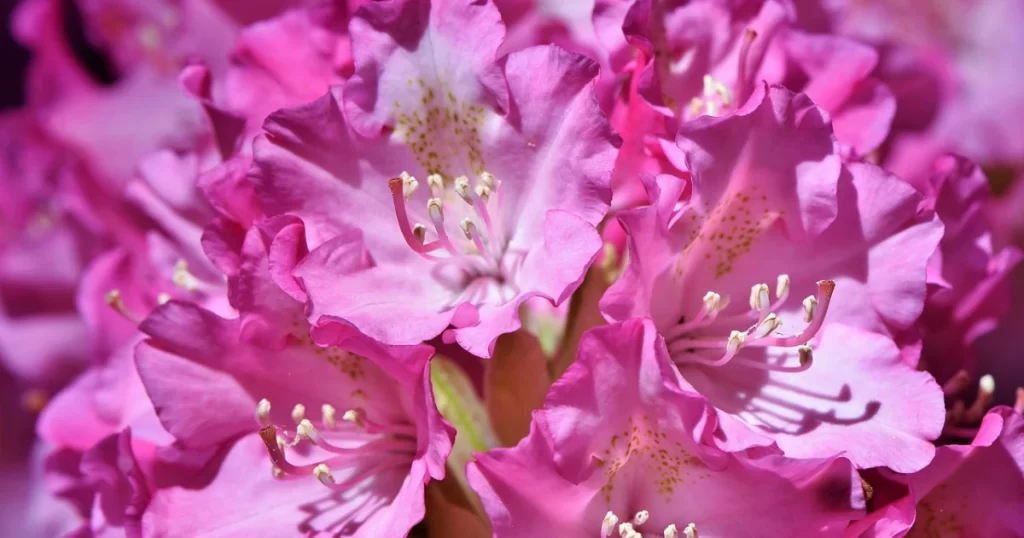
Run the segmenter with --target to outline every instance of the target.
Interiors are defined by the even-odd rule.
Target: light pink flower
[[[977,536],[1008,537],[1017,536],[1024,525],[1024,515],[1019,508],[1024,502],[1024,421],[1019,412],[1007,407],[992,409],[985,417],[971,445],[951,445],[939,447],[934,460],[924,469],[912,475],[901,475],[882,471],[885,478],[906,485],[909,489],[907,495],[883,506],[851,526],[848,536],[870,536],[874,538],[895,538],[925,536]]]
[[[943,229],[933,215],[919,212],[920,195],[908,184],[869,164],[842,164],[825,115],[804,96],[775,87],[759,89],[745,108],[726,118],[705,118],[683,125],[677,141],[692,182],[662,175],[651,189],[653,206],[624,213],[620,219],[629,234],[630,262],[624,275],[602,298],[602,311],[611,321],[651,315],[684,379],[713,403],[722,413],[755,427],[793,457],[820,457],[844,453],[860,467],[888,466],[901,471],[916,471],[930,461],[943,419],[942,394],[931,377],[902,363],[901,350],[888,335],[905,333],[919,318],[925,298],[925,269]],[[730,429],[734,420],[723,418],[723,428]]]
[[[510,54],[501,64],[493,59],[503,27],[491,4],[446,0],[430,3],[408,1],[365,5],[349,27],[355,43],[356,73],[349,82],[313,104],[273,115],[266,125],[268,135],[254,143],[259,187],[267,214],[298,214],[306,223],[309,241],[319,263],[307,262],[296,273],[311,296],[313,322],[324,316],[348,322],[369,336],[391,344],[415,344],[455,327],[448,336],[476,355],[490,356],[496,336],[519,328],[518,305],[536,295],[561,304],[577,286],[602,245],[595,229],[607,210],[614,139],[593,98],[594,63],[550,46]],[[343,259],[329,252],[340,244],[328,242],[340,232],[358,228],[376,265],[369,270],[342,275],[331,265]]]
[[[468,467],[469,482],[480,495],[498,538],[551,535],[575,538],[621,536],[626,538],[700,536],[841,536],[847,522],[861,511],[864,500],[850,462],[842,458],[792,460],[770,450],[733,453],[712,448],[717,422],[706,399],[681,387],[662,338],[650,321],[634,320],[591,330],[582,339],[577,360],[552,387],[543,409],[535,412],[530,435],[513,448],[482,453]]]
[[[297,294],[301,292],[290,278],[291,263],[304,252],[303,227],[295,218],[283,217],[250,229],[239,255],[238,273],[229,280],[229,295],[242,316],[229,321],[190,303],[172,301],[157,309],[140,327],[152,338],[135,350],[138,369],[163,425],[185,448],[198,449],[233,445],[208,486],[200,490],[186,487],[158,490],[142,521],[145,527],[186,535],[289,534],[300,532],[341,532],[357,536],[403,536],[424,516],[423,488],[428,480],[444,478],[444,462],[451,448],[452,433],[435,408],[426,363],[433,351],[427,346],[385,347],[339,323],[317,328],[318,346],[312,342],[302,303],[291,298],[278,284]],[[223,495],[241,490],[253,493],[223,506]],[[212,504],[222,507],[216,510],[199,510]]]

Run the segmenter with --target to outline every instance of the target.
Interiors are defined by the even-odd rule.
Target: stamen
[[[782,300],[788,296],[789,291],[791,282],[790,277],[786,274],[780,274],[777,278],[777,283],[775,293],[777,299]]]
[[[604,517],[602,524],[601,531],[601,538],[609,538],[614,530],[616,525],[618,524],[618,518],[612,511],[608,511]]]
[[[361,429],[365,427],[364,416],[364,412],[360,409],[348,409],[343,415],[343,420],[351,423],[357,427]]]
[[[296,424],[300,424],[304,420],[305,416],[305,408],[303,404],[296,404],[293,408],[291,413],[291,417]]]
[[[257,420],[262,426],[266,426],[270,425],[269,415],[271,408],[270,401],[264,398],[259,401],[257,406],[256,415]]]
[[[171,300],[171,296],[168,293],[164,292],[160,292],[162,293],[158,294],[157,299],[159,305],[163,305],[165,304]]]
[[[436,261],[438,258],[429,254],[428,253],[440,247],[437,243],[425,244],[422,238],[418,238],[411,228],[403,195],[405,181],[401,177],[389,179],[389,188],[392,194],[392,198],[400,230],[408,246],[414,251],[429,260]]]
[[[800,334],[788,337],[766,338],[760,340],[754,345],[765,346],[772,346],[791,347],[806,343],[817,334],[823,324],[828,308],[831,297],[835,287],[835,282],[828,280],[818,281],[818,296],[814,301],[815,307],[812,312],[812,318],[807,326]],[[808,301],[804,300],[806,314]]]
[[[476,227],[473,223],[471,219],[467,217],[460,222],[460,225],[466,238],[471,240],[476,248],[479,254],[486,256],[488,256],[488,253],[483,243],[479,233]]]
[[[337,423],[336,420],[336,409],[332,405],[328,404],[322,404],[321,410],[323,418],[322,420],[325,426],[329,429],[334,429]]]
[[[490,173],[486,171],[479,174],[479,178],[482,185],[490,189],[495,189],[498,183],[495,177]]]
[[[817,306],[817,302],[816,298],[812,296],[808,296],[802,303],[804,311],[804,321],[809,323],[814,318],[814,314]]]
[[[404,198],[407,202],[418,188],[418,182],[414,177],[403,171],[399,176],[402,181],[402,189]]]
[[[799,345],[798,349],[800,365],[809,367],[813,362],[813,354],[812,349],[808,344],[804,344],[800,346]]]
[[[1016,395],[1015,402],[1013,408],[1018,414],[1024,414],[1024,387],[1018,387],[1016,390]]]
[[[308,419],[302,419],[299,423],[296,429],[296,436],[316,444],[314,440],[318,436],[314,426],[312,424]]]
[[[141,318],[133,312],[127,308],[118,289],[112,289],[105,294],[104,298],[105,302],[119,314],[135,325],[139,325],[141,321]]]
[[[189,271],[187,261],[180,259],[175,263],[174,272],[172,279],[175,285],[187,291],[195,291],[200,287],[200,283],[196,277]]]
[[[327,486],[331,486],[335,484],[335,480],[333,476],[330,472],[329,467],[325,464],[322,463],[315,466],[313,472],[314,476],[323,484]]]
[[[486,203],[488,201],[491,194],[491,189],[485,185],[477,185],[474,190],[477,195]]]
[[[641,510],[636,513],[633,518],[632,522],[634,526],[641,526],[649,520],[649,512],[645,510]]]
[[[443,177],[438,174],[429,174],[428,177],[428,185],[434,198],[441,198],[444,190],[444,184]]]
[[[964,418],[968,423],[980,422],[993,400],[995,389],[995,382],[993,376],[986,374],[979,379],[977,398],[965,413]]]
[[[717,316],[728,304],[728,297],[724,298],[716,292],[708,291],[704,296],[702,300],[703,304],[701,311],[691,320],[673,327],[664,332],[664,336],[667,341],[673,340],[695,328],[704,324],[706,317],[708,322],[713,321]]]
[[[757,312],[761,312],[767,308],[770,303],[769,288],[767,284],[762,283],[756,284],[751,288],[750,303],[751,309]]]
[[[620,538],[643,538],[635,530],[630,522],[624,522],[619,525],[619,534]]]
[[[699,538],[697,528],[694,523],[689,523],[683,532],[685,538]]]
[[[678,538],[679,535],[678,530],[675,524],[669,524],[665,529],[663,533],[664,538]]]
[[[413,235],[417,241],[421,244],[425,243],[426,231],[426,227],[420,223],[416,223],[413,227],[412,231]]]
[[[762,338],[769,335],[781,325],[781,320],[773,313],[771,313],[759,324],[755,330],[754,335],[755,338]]]
[[[454,257],[460,257],[464,256],[461,252],[457,250],[448,235],[444,226],[444,222],[443,203],[441,199],[436,197],[428,200],[427,207],[429,217],[434,225],[435,231],[438,237],[438,241],[444,249],[448,251]]]
[[[758,35],[753,29],[747,29],[744,36],[738,56],[737,77],[735,88],[737,101],[742,102],[746,99],[748,82],[747,77],[748,61],[748,57],[751,45]]]
[[[468,178],[465,176],[459,176],[454,180],[455,192],[468,204],[473,205],[472,192]]]

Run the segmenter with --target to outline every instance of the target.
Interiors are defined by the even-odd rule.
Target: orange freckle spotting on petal
[[[406,143],[421,166],[430,174],[440,174],[448,183],[460,175],[480,175],[486,168],[481,146],[480,128],[483,123],[486,111],[485,107],[469,104],[458,99],[452,91],[441,88],[435,89],[422,80],[418,79],[419,90],[410,89],[405,108],[396,102],[395,136]],[[446,95],[446,99],[437,99],[438,94]]]

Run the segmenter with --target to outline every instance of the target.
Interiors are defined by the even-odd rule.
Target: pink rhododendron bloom
[[[719,116],[739,109],[761,79],[804,93],[832,115],[836,137],[843,144],[862,156],[874,150],[886,137],[895,109],[894,98],[885,86],[870,76],[877,62],[877,54],[870,48],[848,39],[826,34],[810,34],[796,28],[793,9],[789,2],[776,0],[737,2],[704,0],[685,3],[637,2],[626,30],[652,57],[642,77],[642,93],[649,102],[679,121],[688,121],[703,115]]]
[[[794,460],[772,453],[752,457],[711,447],[717,422],[706,399],[681,387],[664,343],[651,322],[636,320],[591,330],[581,342],[579,358],[552,387],[543,409],[535,413],[530,435],[515,447],[476,455],[478,461],[469,465],[470,483],[480,495],[498,538],[551,534],[568,537],[713,537],[771,535],[800,536],[841,536],[848,520],[857,517],[864,500],[850,462],[842,458]]]
[[[930,461],[942,422],[941,392],[931,377],[904,364],[889,331],[905,332],[920,316],[925,296],[925,269],[943,230],[932,215],[917,212],[921,197],[908,184],[869,164],[842,164],[825,115],[804,96],[775,87],[761,89],[736,116],[700,119],[684,125],[677,140],[692,182],[664,175],[652,189],[653,206],[624,213],[620,219],[630,236],[630,264],[602,300],[602,310],[611,321],[651,315],[684,379],[723,413],[757,428],[792,456],[815,457],[844,453],[860,467],[886,465],[901,471],[916,471]]]
[[[455,1],[428,3],[410,1],[365,5],[351,24],[357,72],[345,86],[309,106],[280,112],[267,120],[267,137],[256,141],[257,182],[267,214],[293,213],[304,219],[315,256],[296,271],[310,297],[314,322],[324,316],[345,321],[371,337],[393,344],[414,344],[431,338],[454,326],[448,336],[475,355],[490,356],[497,335],[519,329],[518,308],[523,301],[538,296],[560,304],[576,287],[602,245],[595,229],[607,210],[610,194],[607,188],[615,141],[593,98],[594,63],[552,47],[541,47],[511,54],[499,64],[493,57],[503,27],[492,5]],[[376,265],[364,271],[341,275],[331,264],[338,263],[336,233],[358,228]]]
[[[239,273],[230,280],[230,296],[242,315],[229,321],[190,303],[170,301],[144,320],[141,329],[153,338],[135,350],[138,369],[163,425],[185,447],[194,449],[232,445],[209,486],[199,490],[185,487],[157,490],[143,520],[143,526],[183,535],[287,534],[318,531],[358,536],[404,536],[423,515],[423,488],[428,480],[444,478],[444,462],[451,447],[451,433],[434,406],[429,376],[425,367],[432,350],[425,346],[387,347],[338,324],[317,328],[320,346],[312,343],[301,305],[276,286],[272,272],[279,259],[271,254],[302,251],[303,228],[292,218],[282,218],[251,229],[239,255]],[[201,510],[238,490],[254,492],[225,509]],[[191,518],[180,518],[182,511],[194,514]]]
[[[931,122],[917,133],[922,136],[898,151],[931,151],[932,157],[946,151],[955,151],[982,163],[1018,163],[1024,160],[1024,141],[1017,135],[1024,110],[1024,94],[1018,90],[1022,80],[1020,70],[1016,69],[1024,39],[1015,29],[1024,18],[1024,6],[1014,0],[959,0],[913,4],[883,0],[869,1],[820,2],[831,16],[836,32],[857,37],[895,49],[891,64],[884,69],[895,74],[916,69],[925,71],[936,86],[938,103]],[[930,165],[931,158],[916,160],[925,166]],[[927,96],[918,91],[915,97],[919,100]],[[912,108],[922,103],[907,102]]]
[[[922,358],[928,369],[940,382],[944,382],[961,369],[974,374],[977,368],[972,345],[979,336],[992,330],[1009,307],[1009,274],[1021,259],[1021,251],[1014,247],[996,248],[993,244],[992,231],[985,213],[985,206],[990,188],[983,173],[976,165],[962,158],[947,157],[939,160],[927,184],[920,187],[945,225],[945,233],[938,249],[929,264],[930,291],[921,322],[924,333],[924,347]]]
[[[1004,537],[1017,536],[1024,527],[1024,514],[1018,509],[1024,502],[1024,420],[1019,411],[1006,407],[992,409],[985,417],[971,445],[951,445],[940,447],[933,462],[920,472],[910,475],[886,473],[886,477],[909,487],[908,495],[871,514],[863,521],[855,523],[851,528],[851,537],[867,530],[863,535],[878,538],[912,538],[934,536],[981,536]]]

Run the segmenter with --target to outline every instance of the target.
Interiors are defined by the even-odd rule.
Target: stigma
[[[810,344],[823,325],[835,286],[833,281],[825,280],[817,282],[817,294],[804,299],[801,304],[805,326],[797,333],[788,335],[780,334],[782,320],[777,313],[789,298],[790,280],[789,275],[778,275],[773,295],[768,283],[757,283],[751,287],[748,312],[723,317],[719,315],[728,303],[728,299],[713,291],[705,294],[699,311],[693,319],[682,322],[663,331],[670,354],[678,365],[720,367],[730,364],[754,369],[787,372],[801,372],[810,368],[813,362],[813,351]],[[743,349],[768,347],[795,348],[797,360],[796,364],[774,363],[743,357]]]

